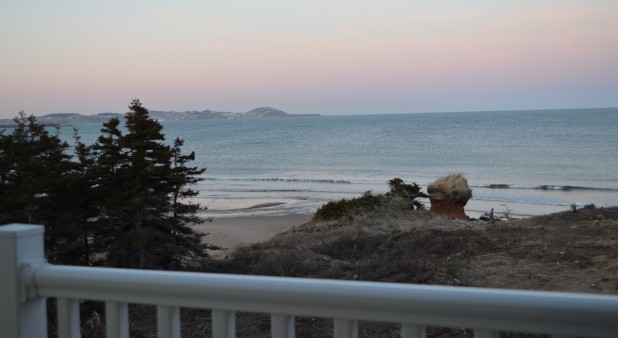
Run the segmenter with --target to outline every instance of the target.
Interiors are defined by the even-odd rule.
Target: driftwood
[[[493,226],[495,221],[494,216],[494,209],[492,208],[490,212],[489,220],[490,224],[490,226]]]

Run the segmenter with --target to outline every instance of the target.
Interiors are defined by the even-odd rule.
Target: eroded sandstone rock
[[[472,191],[469,187],[465,178],[460,174],[454,174],[440,178],[428,186],[427,190],[429,194],[431,205],[430,210],[432,213],[446,217],[450,219],[458,219],[469,220],[469,217],[465,214],[464,207],[472,196]]]
[[[465,213],[464,208],[465,204],[458,203],[454,203],[449,201],[441,200],[435,200],[430,198],[431,205],[430,210],[433,213],[450,219],[454,219],[471,220]]]

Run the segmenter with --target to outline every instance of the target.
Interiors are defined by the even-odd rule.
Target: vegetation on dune
[[[454,259],[450,265],[443,265],[445,259],[456,252],[467,255],[481,251],[486,252],[492,248],[489,240],[475,231],[460,227],[462,231],[454,231],[440,227],[444,220],[434,217],[426,210],[411,210],[407,201],[381,196],[381,204],[373,206],[371,210],[356,213],[345,219],[322,221],[315,220],[274,237],[270,241],[237,248],[226,261],[219,262],[217,266],[227,272],[266,275],[394,282],[440,284],[456,284],[458,264]]]
[[[384,195],[366,195],[354,200],[343,200],[331,203],[325,210],[342,212],[345,216],[313,220],[276,236],[269,241],[238,247],[226,255],[226,259],[210,262],[209,271],[240,274],[407,283],[521,289],[618,294],[618,277],[616,267],[618,240],[618,208],[602,209],[587,208],[576,213],[566,212],[551,215],[501,222],[495,225],[479,220],[469,221],[444,219],[418,207],[412,212],[409,201],[397,194],[402,183],[399,179],[390,180],[391,191]],[[332,337],[332,321],[327,319],[297,318],[296,325],[298,336]],[[400,325],[369,322],[360,322],[359,337],[398,337],[402,331]],[[267,336],[269,318],[247,314],[238,317],[238,323],[242,323],[241,330],[249,328],[248,337],[262,331]],[[473,332],[467,329],[427,327],[427,337],[473,337]],[[460,189],[450,180],[450,196],[465,196],[466,189]],[[539,335],[505,332],[500,336],[517,337],[535,337]],[[420,192],[415,185],[411,185],[413,195]],[[460,194],[451,194],[456,189]]]
[[[345,219],[349,219],[355,215],[370,211],[379,206],[383,205],[393,199],[402,200],[409,204],[411,209],[424,207],[421,203],[415,199],[420,198],[427,197],[416,183],[408,184],[404,183],[400,178],[395,178],[387,182],[391,190],[384,195],[380,194],[376,195],[369,190],[360,197],[349,199],[342,199],[338,201],[332,201],[325,204],[317,210],[312,221],[333,221]]]
[[[387,197],[394,198],[400,198],[407,201],[412,209],[417,208],[423,208],[423,204],[415,199],[420,198],[426,198],[429,196],[422,192],[420,187],[416,183],[408,184],[404,183],[402,179],[398,178],[393,179],[388,181],[388,183],[390,190],[386,195]]]
[[[322,221],[337,220],[352,216],[353,214],[369,210],[381,204],[384,197],[381,195],[375,195],[368,191],[360,197],[349,199],[344,199],[337,201],[328,202],[317,210],[313,218],[314,221]]]
[[[211,271],[242,274],[429,284],[535,290],[580,292],[618,294],[618,276],[616,266],[618,255],[618,208],[598,209],[591,208],[549,215],[501,222],[494,227],[483,221],[450,220],[434,216],[426,210],[411,211],[408,204],[399,199],[385,199],[382,203],[365,212],[355,213],[351,217],[334,221],[320,222],[313,221],[280,234],[267,241],[237,248],[227,255],[225,260],[215,261],[207,268]],[[332,337],[332,322],[328,320],[299,318],[297,322],[298,334],[314,337]],[[396,337],[401,333],[398,325],[362,322],[359,329],[359,337]],[[471,330],[428,327],[428,337],[473,337]],[[266,327],[264,333],[268,335],[268,318],[248,316],[239,318],[244,327]],[[507,337],[536,337],[535,335],[504,333]]]
[[[203,221],[198,215],[199,205],[185,202],[185,198],[198,194],[190,186],[201,180],[199,176],[205,170],[188,165],[195,157],[195,153],[185,154],[181,151],[183,140],[176,139],[172,146],[166,144],[161,125],[150,116],[139,100],[133,100],[125,117],[125,133],[120,130],[121,121],[116,117],[103,124],[99,138],[91,145],[83,145],[76,131],[74,153],[70,153],[71,147],[56,134],[52,134],[32,116],[21,113],[15,120],[17,125],[11,134],[0,132],[0,224],[15,222],[41,224],[45,226],[46,256],[53,263],[84,265],[100,265],[133,268],[176,269],[196,263],[207,256],[202,234],[196,232],[188,225]]]

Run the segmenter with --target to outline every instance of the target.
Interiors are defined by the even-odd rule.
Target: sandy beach
[[[302,224],[310,220],[313,215],[287,215],[283,216],[258,216],[236,217],[228,217],[216,218],[211,222],[206,222],[192,227],[196,230],[208,234],[205,239],[206,242],[224,248],[229,248],[241,244],[255,243],[269,239],[276,234],[292,228],[294,226]]]

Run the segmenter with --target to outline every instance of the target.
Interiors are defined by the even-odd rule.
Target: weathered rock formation
[[[434,214],[446,217],[450,219],[458,219],[469,220],[469,217],[465,213],[464,208],[465,204],[456,204],[449,201],[439,200],[435,200],[430,198],[431,205],[430,210]]]
[[[454,174],[438,179],[427,188],[431,205],[430,210],[432,213],[446,217],[450,219],[458,219],[469,220],[469,217],[465,214],[464,207],[472,196],[472,191],[469,187],[465,178],[460,174]]]

